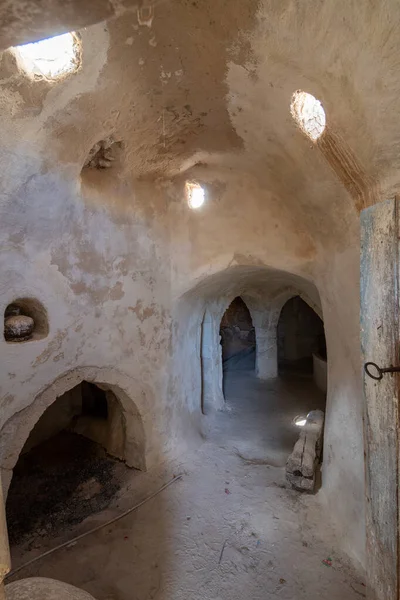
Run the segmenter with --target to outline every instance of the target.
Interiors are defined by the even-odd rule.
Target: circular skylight
[[[203,187],[199,184],[195,182],[186,182],[186,189],[187,201],[190,208],[195,209],[199,208],[203,205],[205,198],[205,191]]]
[[[325,112],[320,101],[310,94],[304,91],[298,90],[292,95],[291,110],[292,116],[305,134],[311,139],[315,141],[321,136],[325,128],[326,122]]]
[[[80,59],[80,46],[77,37],[74,33],[67,33],[37,42],[19,46],[15,48],[21,59],[25,70],[33,74],[50,79],[56,79],[63,75],[74,71],[79,67]]]

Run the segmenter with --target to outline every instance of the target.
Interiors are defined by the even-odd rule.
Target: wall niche
[[[7,342],[12,343],[17,343],[38,340],[45,338],[49,332],[48,318],[46,309],[38,300],[31,298],[18,298],[9,304],[6,308],[4,314],[4,337]]]
[[[99,141],[92,147],[86,160],[84,165],[84,169],[88,169],[88,168],[101,170],[111,168],[115,162],[118,163],[121,157],[121,153],[123,149],[123,142],[115,140],[113,136],[109,136],[109,137]]]

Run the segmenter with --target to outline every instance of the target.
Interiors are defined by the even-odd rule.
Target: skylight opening
[[[320,101],[310,94],[304,91],[298,90],[293,94],[290,109],[291,107],[291,114],[301,129],[309,138],[315,142],[321,136],[325,129],[326,123],[326,119],[325,112]]]
[[[67,33],[40,41],[19,46],[18,45],[15,49],[21,60],[26,71],[40,77],[51,79],[57,79],[66,74],[76,71],[79,67],[81,59],[80,44],[78,37],[75,33]]]
[[[193,209],[197,209],[201,207],[204,203],[205,199],[205,190],[201,185],[196,182],[186,182],[186,192],[187,200],[189,207]]]

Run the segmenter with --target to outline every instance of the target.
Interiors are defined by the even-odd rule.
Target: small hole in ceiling
[[[304,91],[298,90],[293,94],[290,109],[291,107],[291,114],[303,132],[311,139],[315,141],[320,137],[325,130],[326,120],[325,112],[320,101],[310,94]]]
[[[195,182],[186,182],[186,195],[188,204],[190,208],[195,209],[200,208],[204,204],[205,198],[205,191],[203,187],[199,183]]]
[[[307,421],[307,417],[305,416],[298,416],[294,419],[293,423],[297,426],[299,427],[303,427],[306,425]]]
[[[79,68],[81,61],[81,48],[78,36],[74,33],[67,33],[37,42],[15,47],[14,50],[19,57],[26,71],[36,76],[51,79],[57,79],[64,75],[75,71]]]

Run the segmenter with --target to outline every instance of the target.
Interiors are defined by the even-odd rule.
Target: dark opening
[[[327,360],[326,345],[323,322],[320,318],[310,306],[302,300],[300,296],[296,296],[287,301],[282,309],[278,323],[277,330],[278,358],[278,366],[279,372],[313,373],[313,354],[325,361]]]
[[[11,544],[27,542],[35,547],[40,536],[56,535],[67,528],[80,522],[90,515],[106,508],[120,486],[126,468],[119,459],[124,459],[124,419],[119,402],[112,392],[101,389],[92,383],[84,381],[61,396],[45,411],[32,430],[25,444],[15,467],[6,505],[8,530]]]
[[[108,404],[105,392],[94,384],[84,381],[81,383],[82,389],[82,414],[84,415],[107,419],[108,415]]]
[[[236,297],[229,306],[222,317],[220,328],[223,368],[224,371],[231,370],[238,370],[251,371],[255,370],[256,344],[255,331],[250,313],[244,301],[240,297]]]

